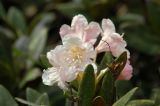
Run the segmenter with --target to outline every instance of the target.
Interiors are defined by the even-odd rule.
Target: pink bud
[[[132,76],[133,68],[130,64],[130,62],[128,61],[125,66],[118,78],[118,80],[130,80]]]

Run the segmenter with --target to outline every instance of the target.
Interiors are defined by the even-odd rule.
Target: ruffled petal
[[[52,68],[48,68],[48,69],[43,71],[42,78],[44,84],[46,85],[50,85],[50,86],[58,82],[59,80],[59,78],[58,69],[53,67]]]
[[[76,31],[81,30],[87,26],[88,24],[87,20],[83,15],[79,14],[79,15],[74,16],[71,24],[71,27],[76,30]]]
[[[55,66],[59,66],[61,63],[62,60],[63,62],[62,54],[63,56],[64,47],[61,45],[58,46],[57,45],[55,49],[50,51],[51,52],[47,52],[47,57],[51,65]]]
[[[88,43],[94,44],[96,42],[97,38],[101,31],[101,29],[98,23],[94,22],[93,22],[89,23],[89,24],[86,28],[84,32],[83,38],[85,42],[90,42]]]
[[[110,19],[103,19],[102,22],[102,28],[104,32],[108,34],[116,32],[115,31],[115,27],[113,23]]]
[[[102,39],[96,48],[96,49],[98,52],[98,53],[106,51],[111,51],[112,55],[116,57],[120,56],[120,54],[122,54],[125,50],[127,53],[127,58],[130,58],[130,54],[128,50],[125,48],[127,44],[126,43],[126,42],[122,37],[121,35],[117,33],[113,33],[109,35],[108,35],[104,33],[104,37],[103,35]]]
[[[62,38],[66,35],[70,35],[69,34],[73,33],[73,32],[70,27],[71,26],[69,26],[65,24],[61,26],[60,31],[61,32],[59,32],[62,39],[64,39]]]

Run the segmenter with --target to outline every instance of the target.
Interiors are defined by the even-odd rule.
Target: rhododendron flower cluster
[[[88,64],[89,65],[90,64],[94,67],[95,75],[97,71],[97,67],[95,62],[97,54],[101,52],[105,52],[106,51],[111,52],[114,57],[117,57],[126,50],[128,56],[128,60],[123,70],[119,76],[118,79],[123,80],[129,80],[132,76],[132,67],[129,62],[130,54],[126,47],[127,46],[126,42],[123,38],[123,36],[117,33],[116,33],[114,25],[110,19],[103,19],[102,22],[102,27],[96,22],[92,22],[88,23],[87,19],[82,15],[76,15],[73,19],[71,25],[72,26],[67,25],[63,25],[60,29],[60,34],[62,41],[62,45],[58,45],[52,50],[47,53],[47,57],[50,63],[53,67],[49,68],[45,70],[42,76],[43,82],[44,84],[49,85],[58,84],[59,87],[63,89],[67,89],[67,86],[68,82],[71,82],[76,79],[79,72],[83,72]],[[97,46],[94,49],[95,43],[100,35],[102,38]]]

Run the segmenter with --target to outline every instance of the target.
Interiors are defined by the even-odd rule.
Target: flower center
[[[74,46],[70,48],[69,51],[69,57],[72,59],[70,60],[72,65],[77,64],[81,64],[83,60],[84,50],[85,49],[75,46]]]

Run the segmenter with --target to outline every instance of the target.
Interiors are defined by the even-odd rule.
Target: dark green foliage
[[[113,73],[109,71],[108,70],[105,74],[104,79],[103,77],[102,85],[101,89],[100,94],[103,98],[105,102],[106,105],[109,106],[113,104],[114,102],[115,97],[114,99],[115,95],[115,84],[114,86],[115,81]]]
[[[80,106],[91,106],[93,97],[94,96],[95,88],[95,79],[94,70],[92,66],[93,65],[88,65],[85,70],[82,80],[79,87],[79,91],[78,93]]]
[[[18,106],[18,105],[15,101],[13,97],[12,97],[8,91],[9,90],[6,90],[1,84],[0,87],[0,106]]]

